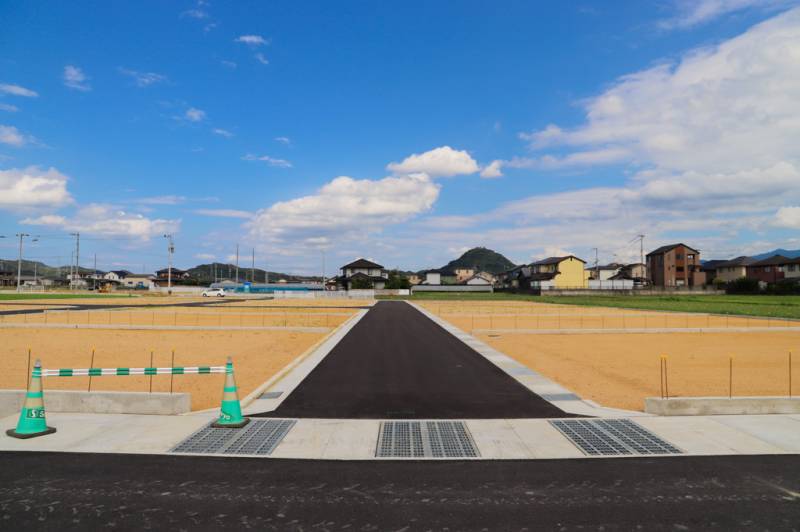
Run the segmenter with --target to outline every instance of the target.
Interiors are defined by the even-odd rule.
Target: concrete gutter
[[[785,414],[800,414],[800,397],[774,396],[767,396],[763,397],[692,397],[664,399],[657,397],[650,397],[645,399],[645,412],[661,416],[696,416],[721,415]]]
[[[186,413],[191,410],[191,393],[160,393],[97,391],[90,392],[67,390],[45,390],[44,397],[47,412],[117,414],[172,415]],[[25,390],[0,390],[0,417],[8,416],[20,412],[25,396]]]

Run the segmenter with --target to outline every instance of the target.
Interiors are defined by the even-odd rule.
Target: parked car
[[[202,296],[205,297],[225,297],[225,293],[224,289],[220,288],[214,288],[212,289],[208,289],[202,292]]]

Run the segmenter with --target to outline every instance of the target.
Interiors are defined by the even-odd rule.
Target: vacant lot
[[[323,338],[327,333],[301,330],[279,330],[285,327],[324,327],[331,330],[355,314],[357,302],[348,302],[330,309],[314,302],[300,306],[261,300],[193,307],[165,306],[200,300],[185,298],[143,297],[123,300],[127,307],[91,310],[49,310],[44,313],[8,315],[0,316],[0,325],[26,323],[32,328],[0,329],[4,341],[0,347],[0,388],[24,388],[27,381],[29,348],[33,359],[40,358],[45,368],[127,367],[170,366],[174,362],[175,366],[224,365],[227,356],[233,357],[241,397],[245,396]],[[152,378],[152,391],[169,391],[171,380],[173,391],[192,393],[192,410],[217,407],[221,397],[223,375],[159,375]],[[124,377],[96,377],[92,379],[91,390],[150,391],[150,376],[128,376]],[[89,377],[47,377],[44,389],[88,389]],[[194,326],[198,330],[144,330],[116,329],[115,325],[134,326]],[[215,330],[219,327],[277,327],[277,330]],[[99,325],[102,329],[68,329],[66,325]],[[6,310],[42,307],[34,305],[17,306],[5,305]],[[62,325],[66,328],[37,328],[36,324]],[[58,301],[45,299],[37,302],[57,306]],[[119,305],[120,299],[107,300],[108,305]],[[82,302],[102,303],[96,299],[77,299]]]
[[[44,367],[48,369],[90,367],[92,349],[95,349],[94,367],[150,367],[152,351],[154,365],[163,367],[172,365],[172,350],[175,349],[175,366],[224,365],[227,356],[233,357],[240,398],[245,396],[326,335],[319,333],[268,331],[140,331],[65,329],[27,329],[4,332],[4,341],[0,349],[0,388],[25,388],[29,347],[33,359],[40,358]],[[174,391],[192,393],[192,410],[217,407],[222,393],[223,375],[175,375],[173,381]],[[149,391],[150,376],[104,377],[92,378],[92,390]],[[88,377],[46,377],[45,389],[65,389],[86,390],[89,383]],[[169,391],[171,377],[166,374],[152,377],[153,391]]]
[[[789,394],[789,351],[800,351],[800,332],[786,329],[800,324],[788,320],[649,311],[519,302],[462,302],[427,302],[420,305],[468,332],[472,330],[484,342],[581,395],[606,406],[637,410],[643,410],[644,397],[660,395],[660,355],[668,355],[669,396],[785,395]],[[635,333],[591,333],[585,329],[649,328],[670,328],[667,332]],[[732,328],[731,332],[698,333],[683,332],[688,327]],[[800,356],[794,355],[794,394],[800,393]],[[733,387],[729,382],[730,358],[733,357]],[[768,325],[776,331],[752,331]]]

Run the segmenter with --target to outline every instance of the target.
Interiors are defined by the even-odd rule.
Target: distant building
[[[475,269],[471,268],[467,268],[461,267],[463,268],[456,268],[453,270],[455,274],[456,280],[457,283],[461,283],[471,278],[476,274]]]
[[[150,289],[154,287],[155,276],[148,274],[140,274],[130,273],[119,281],[121,287],[132,289]]]
[[[791,259],[781,255],[774,255],[774,256],[758,261],[752,263],[746,266],[747,274],[748,278],[756,279],[765,283],[774,283],[787,278],[795,278],[800,277],[800,258]]]
[[[156,276],[158,280],[167,280],[171,276],[171,280],[187,279],[191,277],[188,271],[183,270],[176,268],[172,268],[170,273],[169,268],[166,268],[156,271]]]
[[[361,258],[341,267],[341,275],[335,278],[336,286],[339,288],[349,290],[353,288],[353,285],[367,285],[377,289],[383,289],[388,278],[388,272],[383,266],[374,262]]]
[[[701,286],[705,284],[706,275],[701,269],[700,252],[682,243],[678,243],[660,247],[647,254],[647,268],[649,281],[655,286],[670,287],[693,286]]]
[[[747,267],[757,261],[751,257],[743,256],[728,260],[717,262],[714,266],[714,274],[712,280],[715,278],[722,282],[727,283],[747,276]],[[705,267],[708,263],[702,265]]]
[[[461,282],[461,284],[472,286],[491,286],[493,283],[493,281],[485,277],[480,274],[476,274],[471,277]]]
[[[424,279],[417,274],[412,274],[408,276],[409,283],[412,285],[417,285],[422,283]]]
[[[605,265],[600,265],[588,268],[587,269],[590,280],[597,280],[604,281],[609,280],[620,272],[625,266],[625,265],[617,263],[612,263]]]
[[[583,288],[588,287],[588,273],[585,269],[585,261],[573,255],[558,257],[551,257],[531,263],[530,283],[532,288],[541,288],[545,289],[554,288],[560,289]]]
[[[131,275],[131,272],[124,270],[119,270],[115,271],[110,271],[104,274],[101,278],[110,281],[120,281],[129,275]]]
[[[719,266],[727,262],[726,260],[710,260],[702,263],[701,267],[701,271],[705,273],[706,279],[706,283],[709,284],[713,283],[717,276],[719,270]]]

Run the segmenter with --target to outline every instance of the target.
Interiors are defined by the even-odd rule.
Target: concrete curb
[[[800,414],[800,397],[776,396],[758,397],[685,397],[666,399],[658,397],[650,397],[645,399],[645,412],[661,416],[698,416],[721,415],[750,415],[773,414]]]
[[[97,391],[90,392],[70,390],[45,390],[45,404],[47,412],[114,414],[173,415],[186,413],[191,410],[191,395],[187,393],[155,393],[133,392]],[[25,395],[25,390],[0,390],[0,418],[20,411]]]
[[[519,334],[532,335],[541,334],[545,335],[562,334],[651,334],[678,333],[732,333],[781,332],[800,332],[800,327],[741,327],[719,328],[665,328],[659,328],[593,329],[497,329],[476,328],[471,333],[476,334]]]

